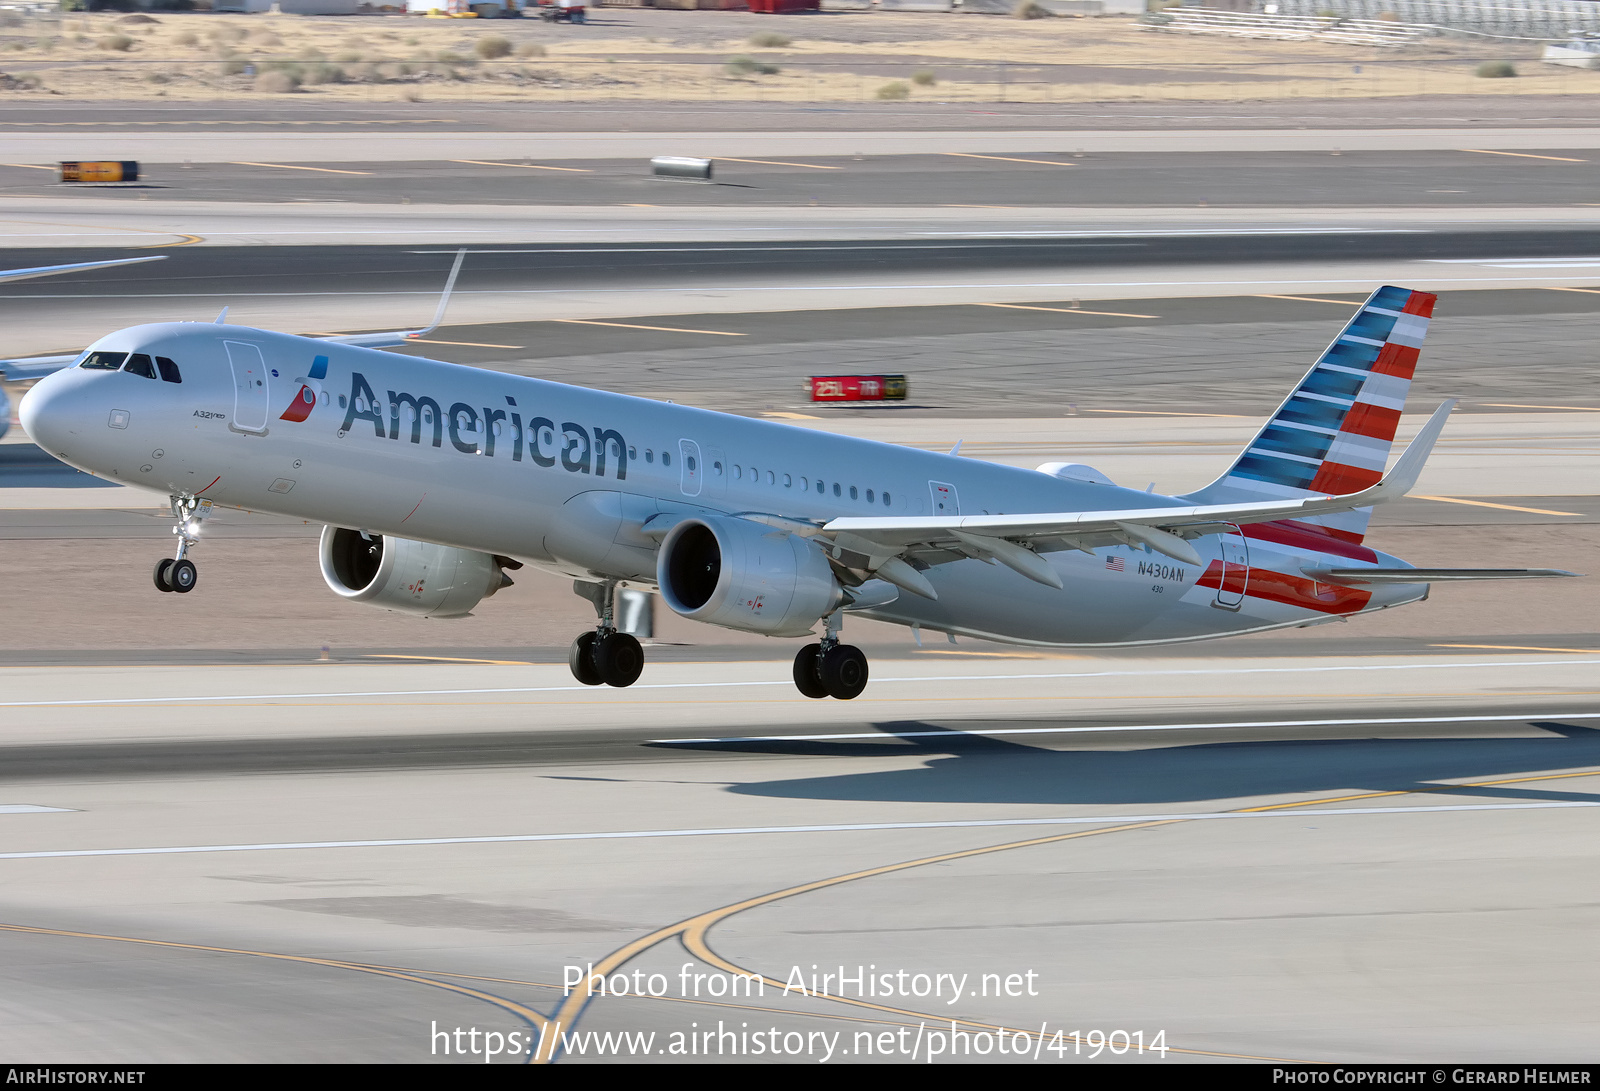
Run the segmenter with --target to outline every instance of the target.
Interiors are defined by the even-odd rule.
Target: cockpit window
[[[96,351],[88,354],[79,366],[84,369],[93,369],[113,371],[120,370],[129,353],[120,352]]]
[[[172,383],[182,383],[181,375],[178,366],[172,359],[158,356],[154,359],[159,368],[161,377],[164,381]]]
[[[149,379],[156,379],[154,364],[150,356],[145,354],[132,354],[128,359],[123,370]]]

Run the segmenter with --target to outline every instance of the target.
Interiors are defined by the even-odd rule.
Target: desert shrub
[[[353,64],[360,63],[363,59],[361,53],[350,51],[337,54],[334,58],[335,62],[342,64]]]
[[[449,51],[441,51],[434,56],[434,60],[445,65],[470,65],[476,62],[473,58]]]
[[[758,74],[763,75],[771,75],[778,74],[780,70],[778,66],[755,60],[747,56],[740,55],[732,58],[725,64],[725,71],[730,75],[738,76]]]
[[[219,65],[219,70],[223,76],[241,75],[245,72],[247,62],[245,58],[236,56],[223,58]]]
[[[1481,78],[1510,78],[1518,75],[1513,65],[1507,61],[1486,61],[1477,66],[1476,75]]]
[[[158,85],[164,85],[170,83],[170,79],[166,74],[159,72],[153,72],[147,74],[143,77],[145,82]]]
[[[769,31],[760,33],[750,36],[747,40],[750,45],[762,48],[786,48],[792,44],[792,40],[783,34]]]
[[[519,57],[542,57],[546,55],[546,50],[544,46],[537,43],[528,42],[521,45],[517,48],[516,52]]]
[[[261,73],[256,78],[253,85],[255,91],[269,93],[289,93],[297,90],[300,85],[298,80],[288,72],[281,69],[275,69]]]
[[[922,69],[914,73],[911,79],[914,84],[920,87],[930,87],[936,85],[938,81],[936,74],[932,69]]]
[[[1035,0],[1020,0],[1013,10],[1012,16],[1019,19],[1030,20],[1053,17],[1053,13]]]
[[[188,47],[194,47],[198,45],[198,37],[192,32],[186,31],[176,36],[174,40],[177,45]]]
[[[100,38],[96,44],[98,48],[109,51],[126,52],[132,48],[134,40],[124,35],[116,34]]]
[[[146,15],[136,13],[127,15],[115,20],[115,25],[120,26],[137,26],[158,24],[157,20]]]
[[[422,91],[418,88],[406,88],[401,93],[400,98],[405,101],[415,103],[424,101],[424,97]]]
[[[340,66],[319,62],[305,66],[302,78],[304,84],[311,85],[335,84],[346,82],[346,73]]]
[[[24,22],[22,15],[14,11],[6,10],[0,12],[0,27],[4,27],[8,28],[22,26]]]
[[[904,100],[909,98],[911,87],[905,81],[894,81],[877,88],[876,97],[881,100]]]
[[[382,83],[387,82],[387,78],[378,65],[368,63],[358,64],[347,70],[347,77],[355,82],[372,83]]]
[[[508,56],[511,52],[511,42],[506,38],[499,35],[489,35],[479,39],[474,46],[474,50],[478,57],[487,60],[499,59]]]

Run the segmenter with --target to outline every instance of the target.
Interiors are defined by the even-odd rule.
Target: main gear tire
[[[586,686],[597,686],[603,684],[605,680],[600,674],[594,660],[594,650],[597,634],[592,631],[579,635],[572,643],[569,650],[569,666],[573,675],[577,681]]]
[[[591,657],[596,672],[605,684],[618,688],[625,688],[637,681],[644,667],[644,654],[638,640],[630,634],[622,632],[611,632],[593,642]]]
[[[867,686],[869,675],[867,657],[855,646],[839,644],[825,652],[822,658],[820,678],[829,696],[842,700],[850,700],[860,695]]]
[[[796,655],[793,667],[793,677],[796,687],[803,696],[814,699],[823,699],[830,695],[822,680],[821,671],[822,650],[820,643],[812,643],[803,647]]]

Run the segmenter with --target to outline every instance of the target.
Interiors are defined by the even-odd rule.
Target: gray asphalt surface
[[[1579,206],[1591,202],[1600,184],[1600,155],[1554,147],[1507,154],[1460,151],[1180,154],[1075,154],[1067,134],[1054,154],[998,148],[986,155],[874,155],[870,145],[855,156],[806,156],[800,164],[718,160],[712,185],[654,179],[645,160],[560,160],[560,169],[540,168],[538,159],[471,162],[322,162],[310,167],[288,160],[280,167],[233,163],[142,163],[139,183],[110,185],[61,184],[48,171],[0,164],[0,195],[119,194],[128,200],[283,201],[295,200],[391,203],[712,206],[956,206],[1379,207]],[[699,154],[693,146],[660,149],[662,154]],[[1470,130],[1460,136],[1464,147],[1471,146]]]
[[[750,1047],[740,1032],[791,1034],[792,1061],[818,1062],[833,1033],[833,1060],[909,1060],[916,1029],[1163,1032],[1167,1063],[1260,1059],[1414,1061],[1591,1060],[1594,984],[1583,949],[1596,881],[1585,860],[1600,744],[1577,699],[1522,697],[1428,702],[1363,691],[1371,675],[1350,675],[1339,705],[1277,696],[1193,709],[1165,715],[1107,706],[1039,714],[959,700],[975,683],[937,683],[945,713],[904,685],[818,721],[815,707],[739,687],[710,690],[726,708],[692,726],[674,708],[685,691],[639,692],[628,708],[574,707],[555,691],[511,698],[541,726],[517,726],[480,686],[544,684],[563,668],[421,667],[386,682],[369,668],[332,665],[310,680],[284,668],[103,673],[67,689],[18,669],[11,697],[125,698],[154,690],[155,707],[37,708],[29,740],[0,744],[6,851],[0,862],[0,1049],[31,1061],[484,1061],[483,1032],[524,1032],[561,1017],[565,1063],[634,1057],[671,1062],[672,1033],[728,1029],[709,1059],[738,1060]],[[779,983],[811,968],[968,975],[960,995],[784,996]],[[474,687],[441,708],[380,697],[227,702],[199,723],[172,685],[194,692]],[[659,973],[659,997],[563,997],[562,981],[590,965],[609,973]],[[718,965],[758,971],[775,982],[748,998],[709,983]],[[607,1047],[587,1032],[656,1033],[649,1043]],[[1508,658],[1470,686],[1528,670]],[[661,745],[688,734],[721,741]],[[1210,819],[1255,806],[1255,818]]]
[[[1021,307],[982,305],[627,317],[617,323],[532,322],[444,327],[405,352],[735,412],[812,411],[802,386],[810,374],[908,374],[912,391],[906,405],[823,412],[995,416],[1138,409],[1257,414],[1268,412],[1338,331],[1347,307],[1365,296],[1350,293],[1302,298],[1147,299],[1049,302]],[[1600,294],[1541,289],[1443,292],[1412,394],[1421,400],[1460,397],[1468,410],[1510,404],[1593,407],[1593,348],[1600,338]],[[42,313],[58,314],[62,328],[93,327],[95,310],[104,300],[147,301],[151,309],[210,307],[285,292],[364,292],[376,281],[398,291],[424,292],[438,287],[450,253],[374,248],[358,253],[288,248],[175,249],[167,261],[124,271],[9,285],[0,296],[0,320],[37,322]],[[931,250],[889,245],[520,248],[472,253],[458,286],[459,291],[615,284],[618,275],[644,282],[701,276],[746,279],[781,275],[807,263],[848,270],[947,263],[954,274],[991,263],[1073,261],[1076,244],[1052,240],[1033,243],[983,242]],[[1284,237],[1261,245],[1342,248],[1370,244],[1371,236]],[[1170,240],[1174,248],[1249,254],[1253,240]],[[1555,244],[1529,234],[1504,248]],[[1170,244],[1133,242],[1124,253]],[[1108,251],[1085,244],[1098,261]]]
[[[270,102],[141,103],[19,102],[8,105],[0,131],[142,128],[181,131],[388,131],[398,129],[451,132],[693,131],[716,132],[760,130],[831,131],[874,130],[1207,129],[1323,127],[1356,129],[1486,125],[1593,126],[1595,112],[1587,96],[1517,94],[1368,99],[1298,99],[1291,101],[1061,104],[894,102],[807,104],[728,102],[678,104],[651,102],[647,110],[632,102],[567,102],[554,109],[525,103],[325,103],[308,96]]]

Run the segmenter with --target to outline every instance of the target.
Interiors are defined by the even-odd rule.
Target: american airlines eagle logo
[[[314,359],[307,375],[294,379],[299,386],[293,399],[279,419],[294,422],[304,422],[315,407],[322,392],[321,380],[326,378],[329,360],[326,355],[318,355]]]

